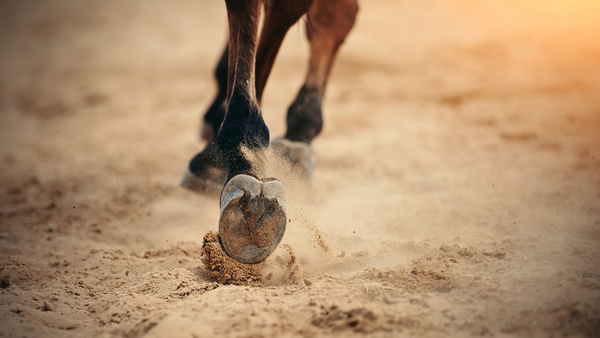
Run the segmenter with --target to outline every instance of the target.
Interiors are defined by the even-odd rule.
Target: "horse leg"
[[[271,67],[280,44],[276,35],[269,41],[270,30],[266,31],[257,51],[257,33],[261,0],[226,0],[230,31],[228,68],[227,107],[225,116],[217,137],[217,145],[222,155],[227,171],[227,182],[221,194],[221,215],[219,223],[219,236],[222,247],[229,256],[243,263],[257,263],[263,261],[275,250],[283,235],[287,221],[284,198],[283,185],[275,179],[265,178],[262,172],[264,152],[269,144],[269,131],[263,120],[258,101],[255,70],[257,55],[262,70]],[[275,18],[285,22],[285,17],[297,17],[290,25],[302,15],[302,1],[291,3],[286,6],[278,1],[269,1],[267,11],[278,8],[283,12],[269,16],[270,22],[265,21],[265,25],[270,26]],[[260,90],[264,88],[265,78]]]
[[[226,108],[227,87],[228,65],[229,48],[227,44],[219,60],[214,72],[214,75],[217,82],[218,88],[217,94],[213,102],[203,117],[203,124],[201,130],[200,137],[207,141],[216,141],[216,136],[224,117]]]
[[[306,31],[310,46],[310,55],[309,68],[305,82],[295,100],[288,109],[287,116],[287,130],[284,138],[273,139],[272,147],[275,151],[308,177],[311,176],[314,166],[314,158],[310,144],[320,132],[323,126],[322,111],[322,102],[328,78],[337,52],[354,24],[358,8],[357,0],[314,0],[309,12],[309,19],[306,23]]]
[[[228,66],[228,61],[229,49],[227,45],[218,63],[214,73],[218,86],[218,91],[216,97],[204,116],[200,135],[202,139],[206,140],[207,144],[204,150],[196,155],[190,162],[182,180],[180,185],[195,192],[218,195],[222,189],[226,179],[226,175],[225,168],[222,157],[217,147],[216,142],[217,133],[225,116],[227,92]]]
[[[207,193],[219,193],[226,179],[224,164],[216,145],[216,136],[224,117],[226,108],[229,46],[224,51],[215,71],[215,75],[218,85],[218,92],[215,99],[204,116],[201,132],[201,137],[208,141],[206,148],[192,159],[189,164],[188,169],[181,182],[181,186],[196,192]],[[290,27],[297,22],[300,17],[307,12],[312,0],[303,0],[290,3],[284,0],[272,0],[265,3],[265,18],[258,45],[256,57],[256,100],[260,104],[263,91],[277,54],[283,40]]]

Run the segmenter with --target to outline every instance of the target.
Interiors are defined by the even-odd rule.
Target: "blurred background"
[[[450,191],[471,186],[467,203],[479,205],[490,179],[503,178],[507,196],[521,199],[548,185],[541,172],[576,167],[593,174],[599,171],[600,89],[600,3],[591,0],[455,1],[379,1],[363,1],[356,25],[340,53],[326,94],[324,132],[314,145],[322,170],[317,171],[317,188],[324,192],[343,191],[349,179],[371,187],[381,184],[401,192],[412,189],[433,192],[436,181]],[[0,12],[0,99],[1,151],[6,173],[27,170],[46,179],[85,174],[101,181],[117,177],[150,180],[174,188],[189,159],[204,147],[197,137],[201,118],[216,92],[212,72],[227,38],[226,12],[222,1],[180,1],[170,3],[127,1],[3,1]],[[304,80],[308,54],[302,25],[291,28],[266,88],[263,111],[273,137],[284,133],[284,114]],[[427,226],[447,226],[442,212],[419,220]],[[390,212],[389,219],[412,223],[416,214],[402,216]],[[408,224],[402,231],[412,232],[415,226]],[[592,186],[600,184],[591,177]]]

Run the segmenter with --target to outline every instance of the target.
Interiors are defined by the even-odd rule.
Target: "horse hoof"
[[[188,169],[185,173],[180,183],[180,186],[193,192],[207,195],[211,195],[218,196],[222,188],[225,181],[226,177],[223,171],[216,168],[205,173],[201,176],[197,176]]]
[[[301,142],[291,141],[281,137],[272,140],[270,146],[276,155],[286,160],[296,172],[303,176],[307,179],[311,180],[314,171],[316,160],[311,147],[307,143]]]
[[[195,156],[190,162],[186,172],[180,183],[182,187],[198,193],[219,196],[227,177],[222,158],[214,142],[209,142],[204,150]]]
[[[214,132],[212,126],[205,121],[203,121],[200,131],[200,139],[202,140],[209,141],[214,140]]]
[[[274,251],[280,242],[285,232],[287,218],[284,197],[283,185],[279,181],[272,179],[257,180],[256,178],[246,175],[237,175],[228,182],[221,194],[221,214],[219,222],[219,237],[222,248],[232,258],[242,263],[251,264],[262,262]]]

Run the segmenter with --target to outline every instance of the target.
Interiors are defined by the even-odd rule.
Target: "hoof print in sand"
[[[241,263],[229,257],[222,249],[217,234],[211,231],[204,236],[202,251],[202,261],[212,279],[221,284],[250,285],[256,285],[261,284],[261,278],[260,265],[251,265]]]
[[[217,234],[210,230],[204,237],[202,251],[202,261],[208,273],[214,282],[224,284],[262,286],[269,285],[282,285],[297,284],[303,278],[298,264],[298,260],[289,244],[283,245],[283,250],[271,260],[257,264],[247,264],[241,263],[233,259],[226,254],[221,247]]]

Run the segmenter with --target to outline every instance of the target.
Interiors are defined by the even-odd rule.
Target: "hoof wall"
[[[314,171],[316,159],[311,148],[307,143],[291,141],[284,138],[277,138],[272,140],[270,146],[276,155],[286,160],[297,173],[309,180],[311,179]]]
[[[245,175],[238,175],[230,180],[221,193],[221,214],[219,222],[219,238],[223,249],[229,256],[242,263],[251,264],[262,262],[276,249],[284,234],[286,228],[287,218],[284,197],[283,185],[279,181],[272,179],[258,180],[253,177]]]
[[[209,174],[204,175],[204,177],[200,177],[195,175],[188,170],[185,173],[180,183],[180,186],[194,192],[209,195],[213,195],[218,196],[222,189],[225,179],[225,177],[222,171],[215,168],[215,173]]]

